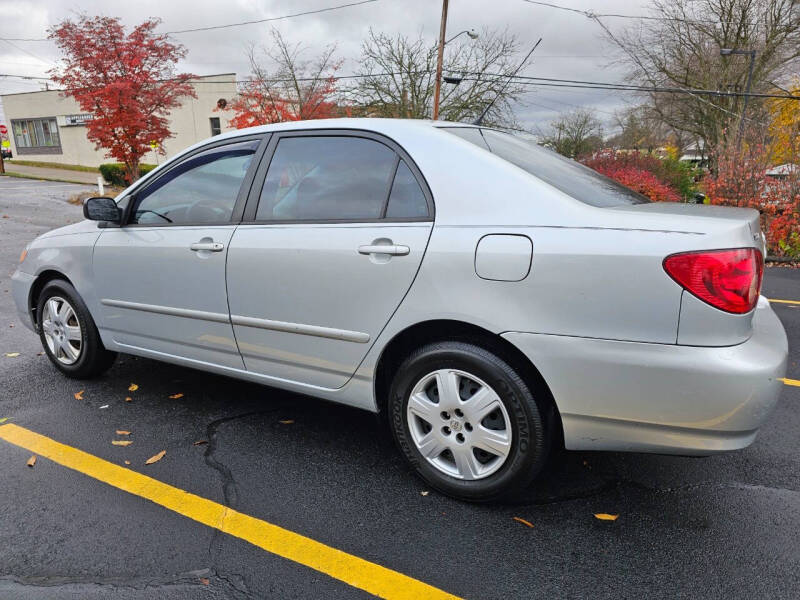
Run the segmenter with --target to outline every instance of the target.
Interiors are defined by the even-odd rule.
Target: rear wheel
[[[71,284],[61,280],[54,280],[46,284],[39,296],[37,310],[40,338],[46,354],[53,364],[65,375],[75,378],[89,378],[103,373],[111,367],[116,357],[116,353],[108,351],[103,345],[95,324],[85,304]]]
[[[422,478],[439,491],[464,500],[483,502],[504,498],[527,487],[546,463],[551,443],[550,411],[540,406],[523,380],[503,359],[481,347],[461,342],[438,342],[419,349],[406,359],[398,370],[391,387],[389,409],[394,437],[403,454]]]

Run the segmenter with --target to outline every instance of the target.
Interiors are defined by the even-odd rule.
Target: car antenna
[[[513,78],[526,63],[543,39],[540,37],[526,56],[511,75],[489,104],[472,124],[475,125],[481,125],[484,118],[488,112]]]

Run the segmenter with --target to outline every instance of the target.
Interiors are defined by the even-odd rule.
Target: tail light
[[[763,269],[763,260],[761,252],[754,248],[742,248],[738,249],[714,250],[681,253],[668,256],[663,262],[664,269],[679,285],[700,299],[717,308],[730,313],[741,314],[748,312],[756,306],[761,288]]]

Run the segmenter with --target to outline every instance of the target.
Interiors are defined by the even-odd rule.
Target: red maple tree
[[[170,43],[168,36],[153,32],[161,21],[151,18],[136,26],[128,34],[118,18],[81,16],[77,22],[66,19],[50,30],[49,36],[63,52],[62,65],[50,71],[52,80],[65,88],[63,94],[76,99],[82,110],[94,116],[87,124],[87,138],[125,166],[126,178],[131,183],[138,178],[140,161],[154,142],[159,147],[166,138],[172,137],[167,118],[171,110],[180,106],[184,97],[197,97],[190,82],[196,75],[174,72],[176,63],[187,55],[183,45]]]

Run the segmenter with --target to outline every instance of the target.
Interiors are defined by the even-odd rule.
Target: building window
[[[49,153],[61,153],[61,147],[56,118],[36,118],[38,119],[12,120],[12,128],[18,153],[22,154]]]
[[[221,131],[220,117],[211,117],[210,119],[211,135],[213,136],[220,135]]]

